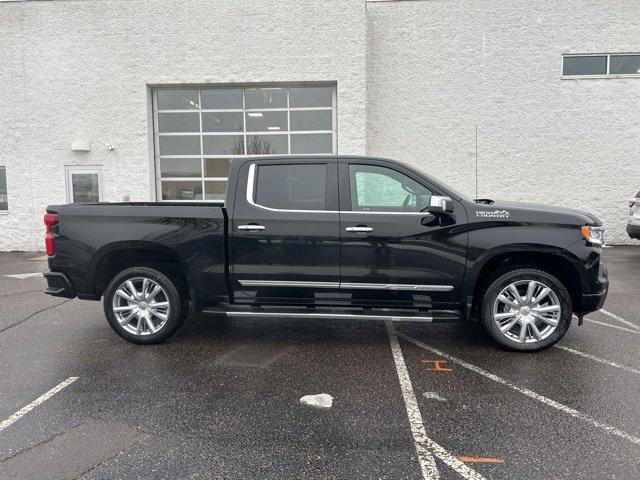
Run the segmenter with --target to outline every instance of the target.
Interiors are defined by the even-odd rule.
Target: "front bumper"
[[[626,228],[627,234],[628,232],[629,237],[636,239],[640,239],[640,225],[636,225],[628,223]]]
[[[47,286],[44,293],[54,296],[70,298],[74,298],[76,296],[72,283],[64,273],[58,272],[49,271],[42,273],[47,282]]]
[[[580,316],[583,316],[594,311],[596,311],[602,308],[607,296],[609,284],[608,277],[608,271],[605,265],[600,264],[599,268],[597,284],[597,293],[582,294],[582,296]]]

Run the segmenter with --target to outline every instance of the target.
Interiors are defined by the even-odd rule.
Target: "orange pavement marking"
[[[497,458],[485,457],[476,457],[462,456],[458,456],[458,459],[463,462],[468,463],[491,463],[500,464],[504,463],[503,460]]]
[[[446,363],[446,360],[437,359],[435,360],[423,359],[422,358],[421,363],[432,363],[434,364],[434,368],[428,368],[427,371],[452,372],[451,368],[444,367],[443,364]]]

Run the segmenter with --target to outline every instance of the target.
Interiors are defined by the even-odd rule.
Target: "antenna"
[[[476,123],[475,128],[475,198],[478,198],[478,126]]]

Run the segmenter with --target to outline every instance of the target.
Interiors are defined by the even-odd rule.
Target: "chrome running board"
[[[388,320],[398,322],[444,323],[460,322],[462,318],[459,311],[437,310],[426,312],[389,310],[391,309],[344,310],[321,308],[317,309],[309,308],[274,307],[255,308],[231,307],[227,309],[215,308],[205,308],[202,313],[213,313],[222,314],[232,318],[270,318],[293,319],[336,319],[370,321],[375,320]]]
[[[433,322],[433,317],[429,316],[398,316],[371,314],[314,313],[272,312],[248,311],[229,311],[225,314],[230,317],[244,317],[267,318],[319,318],[340,319],[363,320],[380,320],[403,321],[426,322]]]

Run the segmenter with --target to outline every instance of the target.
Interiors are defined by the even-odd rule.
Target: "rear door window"
[[[271,208],[285,210],[326,210],[327,164],[268,164],[258,166],[255,196],[255,204]]]

